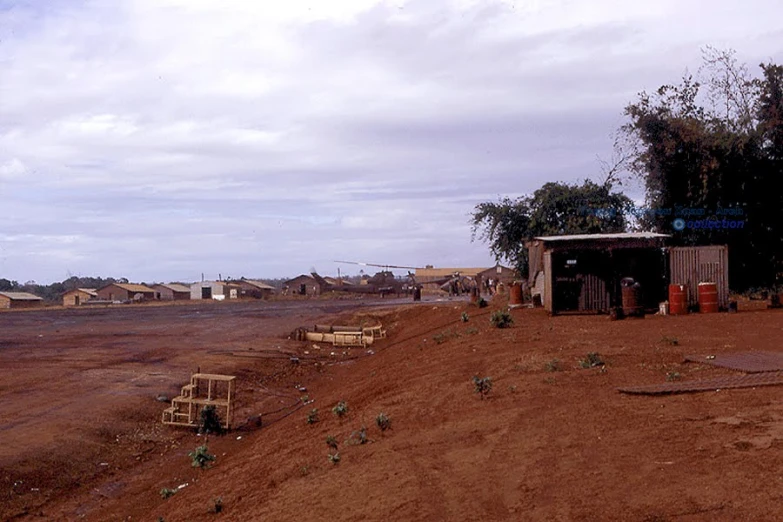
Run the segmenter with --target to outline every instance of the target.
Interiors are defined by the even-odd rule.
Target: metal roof
[[[114,286],[121,288],[130,292],[139,293],[154,293],[154,290],[146,286],[138,284],[114,283]]]
[[[31,293],[23,292],[8,292],[4,291],[0,293],[0,294],[12,300],[21,301],[41,301],[44,299]]]
[[[274,287],[260,281],[245,279],[247,280],[240,281],[242,282],[251,285],[260,289],[274,290]]]
[[[70,294],[76,292],[80,292],[85,293],[93,297],[97,297],[97,293],[96,289],[86,288],[77,288],[75,289],[64,292],[63,296],[64,295]]]
[[[189,287],[180,284],[172,283],[167,284],[159,284],[154,286],[164,287],[169,289],[175,292],[188,293],[191,291]]]
[[[632,239],[648,239],[667,238],[672,236],[664,234],[645,232],[630,232],[628,233],[596,234],[583,234],[535,237],[534,239],[547,242],[556,241],[603,240]]]

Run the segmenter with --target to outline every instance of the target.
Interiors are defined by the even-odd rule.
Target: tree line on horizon
[[[758,76],[752,76],[747,66],[737,62],[734,50],[703,49],[703,63],[696,78],[687,72],[677,85],[664,85],[652,93],[643,92],[625,107],[626,122],[617,130],[613,163],[603,162],[603,180],[578,183],[548,182],[531,195],[479,203],[471,214],[472,236],[486,242],[496,259],[511,262],[524,276],[529,272],[525,242],[537,236],[642,231],[671,234],[674,245],[725,244],[730,249],[730,286],[737,291],[780,286],[783,273],[783,192],[778,184],[783,180],[783,66],[772,63],[760,63]],[[703,211],[699,218],[720,222],[724,212],[742,223],[738,229],[713,226],[685,228],[674,220],[689,218],[688,211]],[[620,190],[624,182],[634,178],[642,181],[646,193],[643,212]]]

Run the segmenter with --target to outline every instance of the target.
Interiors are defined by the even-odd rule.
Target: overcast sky
[[[783,4],[778,0],[645,1],[611,0],[519,0],[515,1],[227,0],[0,0],[0,277],[49,283],[74,275],[127,277],[133,281],[193,281],[201,278],[294,276],[315,267],[322,274],[357,273],[359,267],[333,263],[338,260],[418,266],[489,266],[494,263],[482,242],[471,243],[469,215],[476,203],[531,192],[549,180],[574,181],[601,177],[596,155],[610,158],[613,132],[623,121],[622,110],[640,91],[678,80],[686,69],[697,71],[703,45],[736,49],[755,75],[759,61],[783,61]]]

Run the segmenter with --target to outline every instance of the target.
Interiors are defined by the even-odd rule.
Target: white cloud
[[[471,243],[467,214],[479,201],[531,191],[546,181],[583,179],[598,173],[595,154],[610,155],[610,133],[622,122],[621,110],[639,91],[677,80],[686,67],[696,70],[702,44],[736,47],[748,63],[781,56],[783,38],[777,23],[782,7],[771,0],[700,3],[550,0],[510,1],[491,0],[287,1],[127,0],[20,4],[0,11],[0,199],[9,218],[0,222],[0,277],[49,280],[65,278],[67,271],[153,280],[196,278],[203,270],[274,276],[292,275],[315,265],[325,272],[337,270],[332,261],[349,251],[357,258],[403,264],[490,264],[485,246]],[[154,251],[154,261],[143,265],[133,260]]]

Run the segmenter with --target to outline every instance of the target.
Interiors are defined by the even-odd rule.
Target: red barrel
[[[669,284],[669,314],[674,315],[688,314],[688,294],[686,285],[678,284]]]
[[[516,308],[522,306],[522,285],[518,282],[513,282],[510,287],[509,302],[509,308]]]
[[[718,312],[718,299],[717,284],[712,282],[701,282],[698,286],[698,293],[699,309],[701,313],[714,313]]]

